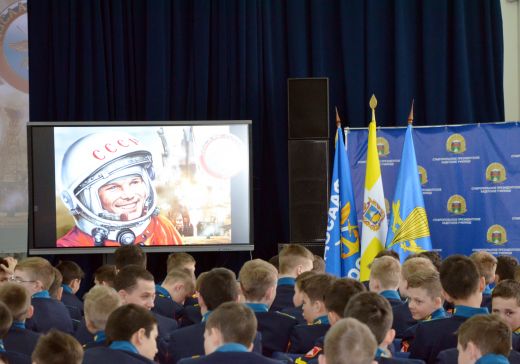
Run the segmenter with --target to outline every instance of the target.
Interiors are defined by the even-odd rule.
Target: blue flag
[[[324,258],[326,272],[339,277],[359,278],[359,262],[360,254],[359,233],[357,223],[357,217],[350,170],[350,165],[348,156],[343,139],[343,131],[338,127],[336,135],[336,144],[331,187],[331,193],[328,218]]]
[[[408,125],[406,132],[404,144],[394,198],[392,204],[391,215],[386,244],[386,248],[398,252],[402,263],[408,255],[430,250],[432,248],[427,216],[424,203],[414,147],[412,135],[412,126]]]

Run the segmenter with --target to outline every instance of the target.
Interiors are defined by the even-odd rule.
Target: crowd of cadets
[[[96,270],[93,288],[81,299],[76,294],[84,277],[82,269],[74,262],[62,261],[55,268],[44,258],[33,257],[17,262],[10,257],[0,262],[0,363],[73,364],[181,363],[186,364],[222,363],[229,364],[309,363],[332,364],[355,363],[520,363],[520,268],[517,260],[508,256],[495,257],[487,252],[476,252],[470,256],[454,255],[442,260],[435,252],[424,252],[408,258],[402,265],[394,251],[383,251],[372,261],[370,281],[362,282],[347,278],[338,279],[324,273],[324,262],[304,247],[292,244],[287,246],[269,262],[257,259],[245,263],[237,276],[227,268],[215,268],[195,278],[195,260],[188,253],[172,253],[168,258],[166,276],[160,285],[146,268],[146,254],[137,246],[120,247],[115,254],[115,265],[105,265]]]

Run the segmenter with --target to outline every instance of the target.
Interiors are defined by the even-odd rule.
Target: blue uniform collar
[[[96,343],[100,343],[105,342],[106,338],[105,331],[101,330],[102,331],[98,331],[94,336],[94,340]]]
[[[426,318],[422,321],[428,321],[440,319],[448,317],[446,311],[441,307],[433,312]]]
[[[0,352],[6,352],[5,347],[3,342],[4,341],[0,339]]]
[[[255,312],[268,312],[268,307],[266,304],[258,303],[252,303],[246,302],[245,304]]]
[[[320,324],[329,324],[329,320],[327,315],[326,315],[316,318],[312,323],[313,325]]]
[[[277,285],[280,286],[284,285],[293,286],[295,285],[295,278],[289,277],[282,277],[284,278],[279,278],[277,282]]]
[[[156,292],[158,296],[170,299],[172,299],[171,295],[170,294],[165,288],[160,285],[156,285],[155,288]]]
[[[66,292],[70,294],[74,294],[70,286],[66,284],[62,284],[61,286],[62,286],[64,292]]]
[[[109,346],[110,349],[119,350],[125,351],[137,354],[139,354],[138,350],[136,348],[131,342],[127,341],[113,341]]]
[[[490,295],[492,294],[492,290],[490,286],[491,285],[486,285],[486,286],[483,292],[482,291],[483,295]]]
[[[48,290],[43,290],[41,291],[36,293],[32,295],[32,298],[51,298]]]
[[[486,354],[479,359],[474,363],[479,364],[505,364],[509,363],[509,362],[508,358],[502,355],[494,354]]]
[[[458,305],[454,307],[454,311],[453,316],[468,318],[478,314],[488,314],[489,312],[487,308],[488,307],[480,307],[478,308],[460,305]]]
[[[211,311],[207,311],[203,316],[202,314],[202,318],[201,322],[206,322],[208,318],[211,313]]]
[[[227,343],[221,346],[216,349],[216,352],[248,352],[249,350],[244,345],[236,343]]]
[[[396,290],[385,290],[380,292],[380,295],[387,299],[390,299],[401,300],[401,298],[399,294]]]
[[[20,329],[24,329],[26,328],[25,323],[26,322],[18,321],[13,321],[13,322],[11,327],[20,328]]]
[[[387,357],[388,356],[387,354],[382,348],[378,347],[377,347],[375,355],[375,359],[383,357]]]

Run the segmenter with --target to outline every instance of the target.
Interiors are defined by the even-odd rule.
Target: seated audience
[[[175,269],[171,269],[168,273],[161,285],[156,285],[156,293],[153,311],[158,313],[166,317],[180,320],[184,312],[184,303],[187,298],[193,296],[195,282],[191,273],[187,270]]]
[[[108,286],[113,288],[113,284],[117,273],[115,265],[107,264],[105,264],[98,268],[94,273],[94,281],[95,285],[103,285]]]
[[[85,351],[83,364],[122,364],[153,363],[153,360],[158,351],[157,344],[158,331],[157,322],[149,310],[139,305],[133,304],[128,304],[118,308],[111,313],[106,324],[106,338],[108,346],[94,347]]]
[[[78,291],[85,274],[81,268],[78,264],[72,261],[60,261],[56,267],[60,271],[62,275],[63,279],[62,288],[63,286],[63,292],[61,300],[67,307],[74,307],[78,310],[83,314],[83,303],[81,299],[76,296],[76,294]]]
[[[497,264],[497,259],[491,254],[487,252],[483,251],[478,251],[471,254],[470,258],[474,261],[481,276],[483,276],[485,279],[486,286],[483,292],[483,300],[481,306],[486,307],[491,311],[491,293],[492,291],[490,285],[494,283]]]

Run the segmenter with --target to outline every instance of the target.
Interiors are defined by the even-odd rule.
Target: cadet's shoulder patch
[[[307,358],[315,358],[321,351],[322,353],[323,348],[318,346],[314,346],[311,350],[306,353],[305,356]]]

